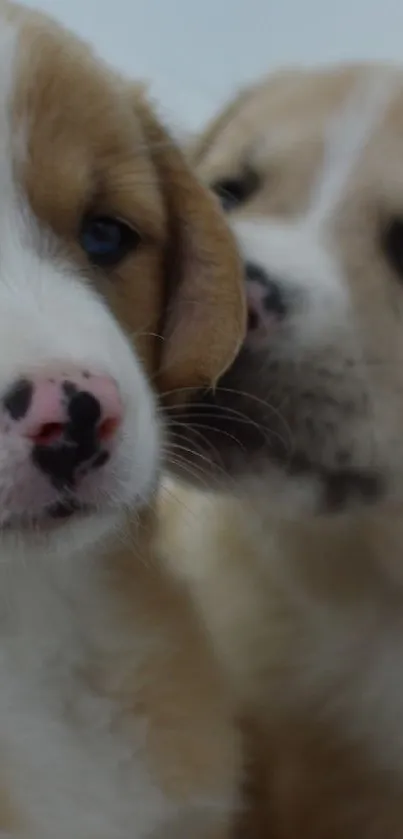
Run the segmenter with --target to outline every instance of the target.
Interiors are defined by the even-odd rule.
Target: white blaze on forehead
[[[348,181],[361,154],[384,117],[385,113],[402,82],[401,73],[393,68],[388,69],[374,70],[374,72],[359,81],[339,112],[331,119],[325,143],[323,165],[313,190],[306,220],[311,224],[320,225],[325,222],[340,200]]]

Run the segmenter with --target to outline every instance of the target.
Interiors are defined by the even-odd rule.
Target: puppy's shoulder
[[[171,569],[177,574],[186,578],[200,579],[208,575],[224,572],[228,563],[243,562],[245,550],[250,550],[251,539],[250,524],[244,505],[240,500],[223,494],[198,490],[167,477],[162,483],[159,499],[159,521],[158,548]]]
[[[263,532],[244,501],[230,497],[199,492],[169,481],[164,483],[160,499],[160,554],[175,576],[184,582],[210,636],[223,667],[229,674],[233,686],[243,694],[260,692],[255,679],[260,680],[260,658],[266,661],[276,635],[277,613],[281,599],[276,585],[261,560],[261,554],[267,550]]]

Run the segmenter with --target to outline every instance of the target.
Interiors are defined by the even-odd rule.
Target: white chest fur
[[[142,665],[150,639],[128,639],[108,615],[108,604],[93,567],[76,565],[57,572],[47,563],[40,567],[4,567],[1,572],[0,633],[0,774],[22,827],[16,834],[35,839],[139,839],[156,835],[160,826],[169,824],[176,816],[175,807],[166,797],[148,771],[146,751],[147,719],[129,714],[116,697],[124,674],[121,663],[129,652],[133,672]],[[97,689],[97,668],[114,664],[109,674],[113,690],[104,696]]]

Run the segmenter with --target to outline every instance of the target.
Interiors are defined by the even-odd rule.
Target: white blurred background
[[[105,58],[129,74],[151,80],[153,93],[162,104],[163,113],[172,126],[180,131],[195,130],[209,118],[228,96],[241,85],[274,67],[290,63],[307,65],[344,59],[382,59],[403,60],[403,0],[22,0],[26,5],[41,6],[93,42]]]

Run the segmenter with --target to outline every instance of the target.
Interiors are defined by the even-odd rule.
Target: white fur
[[[29,818],[29,839],[63,839],[95,837],[101,839],[130,839],[148,836],[175,815],[174,807],[158,788],[147,770],[146,747],[147,723],[137,716],[131,730],[120,722],[122,709],[117,701],[100,697],[79,674],[100,657],[117,661],[127,650],[127,638],[120,632],[114,638],[110,631],[109,606],[104,597],[89,556],[65,564],[62,575],[56,562],[52,569],[48,559],[28,565],[3,569],[2,586],[0,669],[0,715],[2,754],[7,763],[7,778],[12,778],[12,799],[18,813]],[[144,661],[149,648],[139,641],[131,651],[134,675]],[[124,675],[116,664],[113,675],[117,689]],[[106,622],[108,633],[103,631]]]
[[[311,204],[308,210],[308,220],[311,226],[325,224],[348,188],[348,181],[374,132],[381,124],[386,111],[398,89],[398,85],[401,80],[399,74],[393,69],[385,69],[384,71],[371,73],[355,86],[341,109],[330,122],[325,137],[324,162],[311,195]]]
[[[154,836],[163,823],[168,837],[170,823],[178,813],[150,776],[145,759],[146,721],[138,718],[130,731],[120,722],[118,703],[99,697],[81,675],[95,660],[114,662],[111,668],[117,687],[122,676],[118,659],[129,643],[116,624],[116,635],[90,548],[120,523],[120,508],[147,500],[155,479],[158,464],[159,434],[153,397],[137,357],[99,296],[79,279],[76,269],[58,253],[57,245],[32,217],[25,196],[17,191],[13,176],[13,141],[9,105],[18,64],[17,33],[1,20],[0,55],[0,395],[20,376],[36,369],[74,364],[108,374],[117,380],[125,408],[124,427],[108,478],[109,512],[102,511],[81,524],[72,524],[30,545],[16,535],[0,536],[0,753],[14,805],[23,822],[28,815],[28,839],[137,839]],[[12,477],[7,449],[0,439],[0,499]],[[142,663],[149,647],[140,639],[130,651],[134,675]],[[23,138],[19,138],[18,154],[23,151]],[[182,836],[179,825],[175,837]]]
[[[348,309],[349,297],[336,262],[318,237],[316,230],[302,222],[280,222],[275,220],[267,222],[260,218],[234,221],[233,228],[245,259],[267,268],[268,276],[279,280],[285,293],[289,295],[291,303],[283,345],[284,353],[296,351],[296,345],[303,350],[339,336],[348,326]]]

